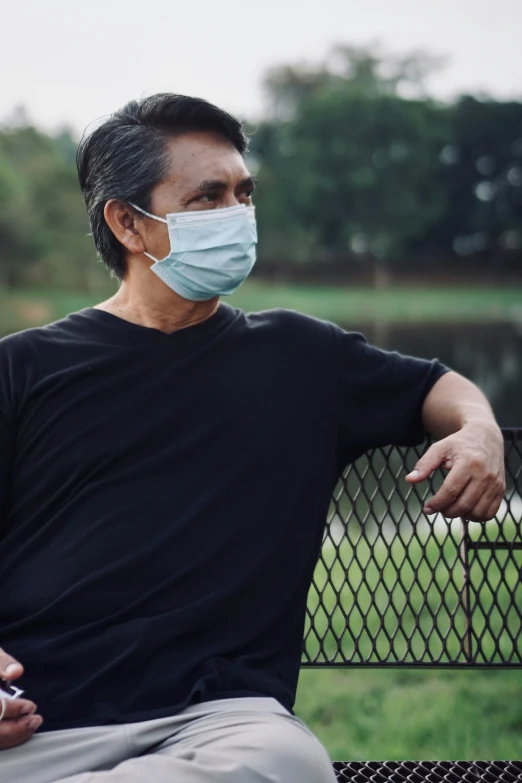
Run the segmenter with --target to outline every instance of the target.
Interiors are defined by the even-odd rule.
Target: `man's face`
[[[218,134],[194,131],[171,139],[167,142],[172,162],[171,172],[164,181],[157,185],[151,195],[150,213],[163,218],[169,213],[215,209],[236,206],[240,204],[251,205],[254,182],[246,167],[242,157],[230,141]],[[170,252],[170,244],[166,225],[145,218],[140,227],[140,231],[150,254],[159,259],[165,258]]]

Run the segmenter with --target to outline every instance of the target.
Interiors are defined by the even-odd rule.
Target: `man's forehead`
[[[240,153],[228,139],[216,133],[195,131],[170,138],[168,143],[171,152],[172,162],[171,178],[190,186],[198,185],[200,181],[214,179],[225,180],[243,178],[249,175],[243,159]]]

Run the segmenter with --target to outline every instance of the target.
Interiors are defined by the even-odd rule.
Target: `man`
[[[372,446],[421,443],[425,429],[441,439],[420,461],[408,481],[423,481],[439,465],[449,471],[443,486],[424,511],[485,521],[496,513],[504,490],[502,437],[486,399],[473,384],[439,364],[383,352],[335,326],[284,310],[247,315],[218,301],[245,280],[255,260],[256,229],[252,203],[253,182],[243,159],[247,141],[238,120],[202,100],[164,94],[126,105],[79,144],[78,169],[97,251],[121,286],[112,298],[53,324],[6,337],[0,344],[0,609],[1,675],[25,688],[21,699],[2,702],[0,779],[36,783],[249,782],[318,783],[335,780],[324,748],[291,712],[298,678],[306,602],[332,489],[343,467]]]

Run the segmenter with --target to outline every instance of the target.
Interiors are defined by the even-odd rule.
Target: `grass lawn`
[[[303,285],[273,285],[250,279],[233,296],[225,299],[233,305],[249,311],[280,307],[295,309],[322,318],[351,325],[379,321],[402,323],[474,322],[516,320],[522,322],[522,288],[511,287],[481,288],[408,288],[404,287],[381,291],[366,288],[334,287]],[[4,333],[55,319],[75,310],[90,306],[112,293],[109,286],[106,293],[93,294],[41,289],[20,289],[12,291],[0,291],[0,332]]]
[[[274,307],[290,308],[339,323],[366,323],[380,320],[399,323],[418,322],[469,322],[522,319],[522,288],[394,288],[378,291],[368,288],[351,288],[296,285],[285,285],[271,286],[254,280],[243,286],[230,298],[232,303],[246,310],[258,310]]]
[[[342,670],[302,670],[295,711],[322,740],[334,760],[466,760],[477,759],[514,760],[522,758],[522,671],[464,671],[372,670],[355,668]]]

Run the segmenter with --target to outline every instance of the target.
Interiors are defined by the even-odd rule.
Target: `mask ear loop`
[[[135,209],[148,217],[165,224],[169,224],[167,220],[154,215],[144,210],[133,203],[129,202],[130,205]]]
[[[132,207],[143,214],[159,222],[163,223],[168,224],[167,220],[154,215],[144,210],[133,203],[129,202]],[[146,251],[144,251],[143,254],[156,263],[159,263],[158,259],[157,259]]]

